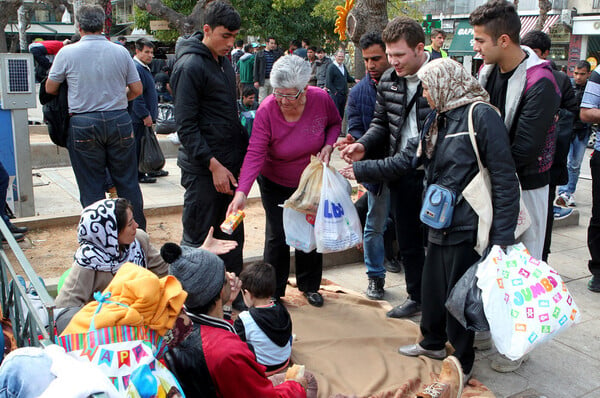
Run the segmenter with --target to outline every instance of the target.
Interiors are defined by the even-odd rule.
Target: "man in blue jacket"
[[[156,91],[154,79],[150,70],[149,66],[154,56],[154,46],[152,42],[144,38],[140,38],[135,43],[135,55],[133,59],[142,83],[143,89],[142,94],[129,103],[129,111],[133,126],[138,162],[139,164],[141,148],[141,139],[144,135],[147,128],[151,128],[158,114],[158,96]],[[147,175],[138,171],[138,179],[140,183],[156,183],[156,176],[164,176],[169,173],[163,169],[151,175]]]
[[[375,108],[377,93],[377,85],[383,73],[391,67],[387,59],[384,43],[379,32],[368,32],[361,37],[359,43],[367,73],[349,93],[346,111],[348,120],[348,134],[344,142],[351,143],[362,137],[369,128]],[[364,261],[367,268],[368,286],[366,294],[369,299],[383,300],[386,271],[384,264],[384,233],[389,213],[389,188],[384,184],[368,184],[369,191],[367,195],[368,207],[364,229]],[[392,272],[399,272],[400,268],[392,262],[388,268]],[[382,147],[381,154],[375,157],[381,158],[385,156],[385,152]]]

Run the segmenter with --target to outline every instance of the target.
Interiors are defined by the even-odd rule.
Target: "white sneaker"
[[[555,205],[561,207],[576,207],[573,194],[568,194],[570,193],[562,192],[555,200]]]
[[[167,136],[170,141],[175,145],[180,145],[181,143],[179,139],[178,134],[179,133],[176,132],[172,133]]]

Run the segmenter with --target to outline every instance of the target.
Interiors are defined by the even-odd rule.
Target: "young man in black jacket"
[[[541,259],[546,230],[550,176],[550,170],[554,157],[556,139],[555,124],[560,101],[560,91],[551,70],[550,63],[539,58],[530,48],[519,45],[520,19],[513,4],[505,0],[492,0],[473,11],[470,16],[470,22],[474,30],[474,50],[480,54],[484,61],[479,77],[480,84],[490,93],[490,102],[499,109],[509,134],[512,155],[521,187],[523,201],[530,215],[531,225],[519,238],[525,245],[534,258]],[[492,362],[492,368],[500,372],[510,372],[519,368],[524,358],[514,361],[499,355]]]
[[[178,157],[178,165],[181,169],[181,182],[185,190],[182,220],[183,224],[182,244],[199,248],[212,226],[215,237],[238,241],[238,247],[222,257],[228,271],[238,274],[242,271],[242,253],[244,238],[243,223],[239,225],[232,235],[225,235],[219,227],[225,218],[225,214],[235,187],[249,140],[239,121],[236,100],[235,73],[226,56],[231,49],[241,24],[240,16],[232,6],[217,0],[209,5],[206,11],[203,32],[198,32],[181,42],[176,53],[177,58],[171,79],[175,100],[175,113],[181,145]]]
[[[564,218],[571,214],[572,209],[566,209],[554,206],[557,186],[566,184],[568,180],[567,161],[573,128],[574,116],[579,110],[579,105],[569,78],[566,74],[555,69],[553,64],[552,72],[560,90],[561,98],[558,121],[556,125],[556,146],[553,164],[550,170],[550,178],[547,223],[542,260],[547,261],[550,251],[553,222],[555,218]],[[522,38],[522,44],[532,49],[540,59],[546,60],[549,54],[551,43],[550,36],[541,31],[531,31]]]
[[[423,50],[425,38],[422,27],[415,21],[406,17],[398,17],[388,23],[382,34],[382,38],[386,45],[386,53],[392,67],[382,75],[377,88],[377,96],[374,114],[369,128],[364,135],[353,144],[339,146],[342,151],[342,157],[353,165],[352,172],[357,181],[368,183],[384,183],[389,187],[391,211],[396,222],[396,236],[399,246],[399,251],[405,270],[406,285],[409,296],[405,302],[387,313],[388,317],[401,318],[416,314],[421,308],[421,282],[424,259],[424,239],[422,225],[418,218],[421,207],[424,172],[410,169],[411,157],[415,154],[425,119],[431,110],[422,94],[422,88],[416,72],[429,61],[429,54]],[[381,152],[382,148],[387,148],[387,156],[381,159],[372,159],[373,155]]]

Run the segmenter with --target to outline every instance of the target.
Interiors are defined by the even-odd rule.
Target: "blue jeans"
[[[5,359],[0,368],[0,398],[32,397],[36,397],[42,394],[51,382],[56,378],[51,372],[52,359],[40,348],[28,347],[15,351],[18,355],[13,354],[9,357]]]
[[[143,213],[143,200],[137,177],[138,164],[131,120],[126,110],[118,111],[92,112],[73,115],[70,120],[70,132],[67,146],[80,193],[80,202],[84,208],[97,201],[105,198],[104,186],[107,168],[120,197],[128,199],[133,205],[133,215],[140,228],[145,230],[146,220]]]
[[[559,194],[563,193],[572,194],[575,192],[580,172],[581,165],[589,137],[589,128],[587,133],[583,138],[579,138],[579,136],[575,135],[571,142],[567,162],[568,177],[569,179],[567,185],[559,186],[558,190]]]
[[[369,278],[378,278],[385,277],[386,273],[384,266],[385,249],[384,246],[384,234],[387,220],[390,210],[390,197],[388,185],[383,184],[379,195],[369,192],[367,193],[368,197],[368,209],[365,223],[363,249],[364,247],[364,259],[367,270],[367,274]]]

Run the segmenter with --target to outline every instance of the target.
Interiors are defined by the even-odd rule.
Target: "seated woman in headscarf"
[[[448,58],[431,61],[417,72],[423,88],[423,94],[435,112],[432,122],[421,142],[418,152],[425,165],[427,185],[438,184],[454,192],[457,198],[480,170],[468,131],[469,109],[474,102],[483,101],[474,105],[472,117],[478,151],[483,165],[489,171],[493,212],[489,234],[489,244],[502,246],[514,244],[514,235],[519,209],[519,187],[506,128],[497,110],[489,104],[489,96],[477,81],[458,63]],[[422,279],[423,285],[421,331],[423,338],[419,343],[400,347],[399,353],[410,356],[425,355],[439,360],[446,356],[445,344],[447,339],[455,349],[455,354],[463,367],[465,384],[471,375],[474,359],[473,339],[474,332],[466,329],[446,310],[445,303],[449,293],[468,268],[481,258],[475,250],[478,225],[478,217],[467,201],[462,198],[456,201],[451,224],[445,229],[428,228],[428,244]]]
[[[105,290],[115,274],[124,263],[130,262],[146,268],[160,277],[168,275],[168,265],[162,258],[158,250],[150,244],[149,235],[139,228],[133,217],[132,205],[126,198],[100,200],[85,208],[82,212],[78,228],[78,240],[80,245],[74,256],[75,261],[55,301],[57,308],[69,310],[57,312],[56,323],[60,333],[79,309],[93,299],[94,292]],[[217,254],[227,253],[238,244],[234,241],[219,240],[212,237],[212,228],[201,248]]]

